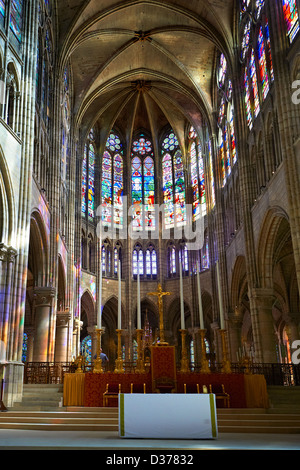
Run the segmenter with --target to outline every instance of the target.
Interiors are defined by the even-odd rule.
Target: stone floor
[[[280,451],[300,450],[300,438],[299,434],[286,434],[282,435],[276,434],[230,434],[226,433],[220,434],[216,440],[166,440],[144,439],[124,439],[119,437],[117,432],[78,431],[36,431],[4,429],[0,431],[0,450],[102,450],[106,451],[106,455],[112,455],[117,452],[132,450],[137,452],[146,450],[151,451],[177,451],[179,450],[185,453],[189,451],[208,450],[282,450]]]

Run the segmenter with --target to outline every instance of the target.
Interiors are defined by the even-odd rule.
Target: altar
[[[215,396],[212,394],[192,394],[190,395],[173,393],[171,394],[119,394],[119,436],[125,438],[184,439],[210,439],[217,438],[218,433]]]

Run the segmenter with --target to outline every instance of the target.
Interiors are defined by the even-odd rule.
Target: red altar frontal
[[[112,372],[102,373],[80,373],[66,374],[64,381],[64,406],[103,407],[103,395],[107,384],[115,384],[120,385],[122,393],[131,393],[131,384],[145,385],[147,393],[156,393],[160,382],[173,384],[171,392],[184,393],[184,384],[199,384],[200,393],[204,384],[207,388],[210,386],[223,384],[226,391],[230,396],[230,408],[269,408],[266,382],[264,376],[260,375],[228,374],[205,374],[189,372],[183,373],[176,371],[175,351],[173,346],[154,346],[151,350],[151,365],[149,373],[116,373]],[[118,406],[118,397],[109,400],[108,406]],[[224,406],[221,399],[217,407]]]

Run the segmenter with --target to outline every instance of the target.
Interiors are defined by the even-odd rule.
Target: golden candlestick
[[[227,331],[224,329],[220,329],[219,331],[221,336],[222,344],[222,351],[223,355],[222,366],[222,372],[225,373],[231,373],[231,364],[229,359],[229,355],[227,345]]]
[[[82,365],[83,367],[84,365],[85,360],[84,357],[81,355],[80,355],[76,358],[75,363],[77,366],[75,373],[83,373]]]
[[[145,371],[144,361],[144,357],[142,345],[142,334],[144,330],[140,329],[138,329],[136,330],[137,336],[137,365],[135,371],[135,372],[140,373],[144,373]]]
[[[166,295],[171,295],[171,293],[169,292],[163,292],[162,289],[160,282],[158,285],[158,291],[156,292],[151,292],[146,295],[157,296],[158,301],[159,317],[159,327],[160,331],[159,334],[160,339],[159,343],[156,344],[160,345],[168,345],[168,344],[165,340],[164,336],[164,332],[163,311],[163,304],[162,297]]]
[[[121,345],[121,341],[122,329],[116,329],[116,330],[118,337],[118,357],[116,361],[114,373],[124,373],[123,363]]]
[[[97,340],[96,345],[96,352],[97,356],[94,362],[93,374],[94,373],[101,373],[103,372],[102,365],[102,361],[100,353],[101,353],[101,335],[103,331],[102,329],[96,329]]]
[[[205,340],[206,329],[199,329],[200,338],[201,346],[201,372],[206,374],[210,373],[209,363],[207,359],[206,358],[206,348],[204,338]]]
[[[186,334],[187,330],[183,329],[180,329],[182,345],[182,349],[181,366],[181,372],[189,372],[188,358],[187,354],[186,341],[185,342]]]

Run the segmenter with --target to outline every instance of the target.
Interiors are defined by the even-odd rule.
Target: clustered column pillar
[[[256,359],[258,362],[269,363],[277,363],[276,350],[276,342],[274,322],[272,313],[272,309],[275,299],[272,289],[262,288],[257,289],[253,289],[252,294],[253,307],[252,312],[252,320],[254,335]]]
[[[35,335],[33,355],[33,362],[46,362],[50,360],[49,356],[49,352],[51,348],[50,341],[52,336],[51,331],[51,315],[53,303],[53,299],[55,298],[55,289],[51,287],[37,287],[34,292],[35,312]]]
[[[68,362],[70,359],[69,354],[70,346],[70,321],[72,317],[69,311],[64,312],[59,312],[56,317],[56,332],[55,355],[55,362]]]

